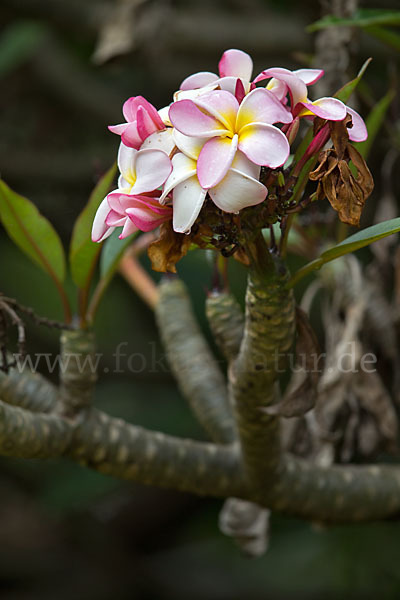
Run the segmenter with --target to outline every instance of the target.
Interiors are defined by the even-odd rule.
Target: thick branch
[[[94,409],[89,410],[83,419],[72,421],[61,416],[36,413],[32,413],[22,408],[6,404],[0,400],[0,455],[24,458],[49,458],[65,456],[93,469],[112,476],[147,484],[187,491],[200,495],[222,496],[244,494],[244,485],[239,466],[237,450],[230,446],[220,446],[177,438],[157,432],[148,431]]]
[[[0,397],[6,403],[26,409],[32,412],[37,412],[48,413],[53,410],[57,401],[57,390],[51,383],[38,373],[33,373],[27,370],[20,373],[15,369],[6,375],[0,371]]]
[[[218,346],[228,362],[231,362],[238,354],[243,336],[244,326],[244,316],[239,304],[232,294],[227,292],[213,291],[208,297],[206,301],[206,312],[210,327]]]
[[[280,369],[285,363],[293,341],[294,329],[294,301],[292,293],[286,289],[287,275],[285,267],[275,258],[264,275],[254,270],[250,270],[246,299],[246,317],[244,335],[238,357],[230,372],[230,385],[240,437],[244,464],[250,483],[261,491],[266,484],[270,486],[278,475],[281,458],[281,446],[279,422],[278,418],[266,414],[262,408],[278,401],[279,395],[277,384]]]
[[[223,443],[231,443],[235,438],[235,429],[228,398],[225,380],[201,332],[193,314],[189,298],[183,283],[177,279],[167,279],[160,284],[160,297],[156,309],[157,320],[170,365],[183,394],[187,399],[195,415],[213,440]]]
[[[271,486],[269,480],[264,483],[265,494],[264,501],[271,509],[298,517],[316,521],[336,523],[374,520],[400,516],[400,465],[335,465],[325,468],[292,456],[286,456],[282,462],[279,479]]]
[[[245,486],[236,448],[184,440],[145,430],[95,410],[88,412],[84,421],[79,424],[53,415],[35,414],[0,401],[0,451],[2,455],[29,458],[67,456],[89,467],[110,475],[142,483],[179,489],[202,495],[221,496],[232,496],[255,501],[255,493]],[[280,462],[279,476],[272,481],[269,475],[261,481],[263,493],[257,492],[257,501],[272,510],[315,521],[338,522],[372,520],[398,516],[400,512],[400,469],[399,465],[335,466],[323,468],[303,460],[288,456]],[[43,393],[51,404],[55,403],[56,389],[40,376],[22,375],[14,374],[8,378],[8,397],[19,398],[25,403],[28,396],[31,407],[40,407]]]
[[[38,413],[33,413],[20,407],[7,404],[0,400],[0,454],[7,456],[26,458],[46,458],[64,455],[72,440],[73,434],[73,427],[71,423],[54,415]]]
[[[73,417],[81,411],[89,407],[91,403],[95,383],[97,379],[97,367],[94,360],[95,346],[93,333],[85,330],[74,330],[72,331],[63,331],[61,337],[60,386],[60,405],[59,410],[62,415],[68,417]]]

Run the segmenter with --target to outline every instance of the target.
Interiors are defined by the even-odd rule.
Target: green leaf
[[[372,60],[372,58],[368,58],[364,63],[361,68],[358,74],[354,79],[347,83],[334,94],[334,97],[340,100],[345,103],[347,102],[358,85],[364,74],[367,68]]]
[[[400,35],[390,30],[383,27],[377,26],[371,26],[364,28],[365,32],[382,42],[400,52]]]
[[[132,235],[122,240],[119,239],[120,229],[113,232],[113,233],[104,243],[100,261],[100,273],[102,279],[111,279],[115,272],[118,266],[118,264],[125,251],[134,240],[140,232],[139,231]]]
[[[33,262],[41,267],[56,283],[60,287],[65,277],[65,255],[60,238],[48,220],[40,214],[35,205],[30,201],[9,188],[4,181],[0,180],[0,219],[9,236],[14,242]]]
[[[366,120],[366,124],[368,132],[368,136],[367,140],[353,144],[364,158],[367,158],[373,143],[381,127],[388,109],[395,95],[394,90],[389,90],[381,100],[373,107]]]
[[[124,253],[141,231],[137,231],[132,235],[122,240],[119,239],[120,230],[119,228],[112,233],[110,237],[106,239],[103,245],[100,262],[100,271],[101,277],[95,289],[87,311],[86,318],[89,322],[93,322],[96,313],[101,300],[113,276]]]
[[[297,271],[288,283],[289,287],[292,287],[301,279],[313,271],[321,268],[324,264],[368,245],[380,239],[396,233],[400,231],[400,218],[396,218],[375,225],[358,232],[347,238],[335,246],[323,252],[319,258],[307,264]]]
[[[30,59],[36,49],[40,45],[47,35],[47,29],[39,23],[30,21],[21,21],[9,25],[2,33],[0,37],[0,78],[5,76]]]
[[[367,27],[377,25],[400,25],[400,11],[395,11],[388,9],[384,10],[380,9],[361,9],[356,11],[350,18],[342,18],[331,15],[328,15],[308,26],[306,30],[309,32],[313,32],[330,27],[340,26]]]
[[[72,279],[77,286],[82,289],[86,289],[90,284],[93,273],[102,245],[91,241],[91,230],[95,214],[101,202],[109,191],[116,173],[116,164],[114,164],[103,176],[98,182],[91,194],[85,207],[77,219],[74,226],[71,240],[69,257]]]

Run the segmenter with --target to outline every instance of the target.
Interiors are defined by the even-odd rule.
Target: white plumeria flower
[[[251,89],[251,79],[253,68],[253,62],[250,56],[241,50],[231,49],[224,52],[218,66],[219,71],[219,75],[214,73],[205,71],[196,73],[188,77],[182,82],[179,90],[174,95],[174,101],[188,99],[193,100],[203,94],[216,89],[227,91],[236,96],[239,102]]]
[[[196,140],[187,140],[185,136],[177,136],[180,141],[176,140],[177,145],[189,152],[189,156],[183,152],[176,153],[172,159],[173,171],[165,183],[160,202],[164,202],[166,198],[172,191],[173,201],[173,227],[176,232],[189,233],[193,224],[197,218],[203,205],[208,192],[215,205],[225,212],[236,213],[245,207],[258,204],[264,201],[268,192],[266,187],[259,182],[260,167],[251,162],[242,152],[238,151],[224,178],[215,186],[207,190],[201,187],[197,174],[197,164],[196,155],[201,148],[201,144],[196,144]]]

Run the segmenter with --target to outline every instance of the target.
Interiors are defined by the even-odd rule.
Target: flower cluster
[[[190,76],[183,81],[171,104],[159,111],[141,96],[132,97],[124,103],[123,112],[126,122],[108,128],[122,137],[118,157],[120,175],[117,189],[107,195],[98,209],[93,225],[92,240],[101,242],[117,227],[122,227],[120,238],[126,237],[137,230],[148,231],[171,219],[174,232],[189,234],[206,200],[225,213],[237,213],[247,207],[263,203],[268,194],[268,188],[259,180],[262,167],[273,170],[284,166],[290,154],[290,147],[298,132],[300,119],[313,120],[317,117],[327,122],[349,120],[348,134],[351,141],[363,141],[367,136],[365,124],[359,115],[336,98],[308,99],[308,88],[323,75],[323,70],[303,69],[292,71],[280,67],[266,69],[252,79],[253,64],[250,55],[232,48],[224,53],[219,63],[219,73],[201,72]],[[314,152],[320,151],[317,136],[314,141]]]

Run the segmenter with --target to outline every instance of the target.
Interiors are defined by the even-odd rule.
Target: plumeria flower
[[[301,69],[296,71],[292,71],[278,67],[265,70],[256,77],[254,83],[271,78],[266,87],[284,103],[288,92],[290,96],[292,111],[294,117],[300,117],[317,116],[324,119],[334,121],[338,121],[342,120],[346,117],[346,113],[350,113],[352,117],[353,126],[349,131],[349,138],[353,141],[364,141],[367,137],[367,132],[365,124],[360,115],[355,111],[336,98],[326,97],[314,101],[308,100],[307,86],[315,83],[325,73],[321,70],[315,69]]]
[[[162,186],[170,174],[172,167],[170,159],[165,152],[150,149],[138,151],[121,144],[118,156],[118,164],[121,174],[118,181],[118,188],[106,196],[100,205],[95,216],[92,231],[92,241],[101,242],[109,236],[116,227],[123,226],[121,239],[139,229],[146,231],[153,229],[165,220],[171,218],[171,211],[159,205],[158,198],[150,194]]]
[[[128,99],[123,106],[123,114],[127,122],[119,125],[109,126],[109,130],[114,133],[121,135],[121,140],[124,145],[135,149],[139,149],[144,141],[153,133],[161,131],[165,129],[165,125],[159,114],[154,106],[141,96],[136,96]]]
[[[146,232],[150,231],[156,228],[164,222],[172,219],[172,208],[169,206],[164,206],[159,203],[159,194],[153,198],[149,195],[129,195],[115,192],[108,195],[107,200],[108,207],[108,212],[105,218],[105,224],[111,231],[118,227],[122,227],[122,231],[118,238],[123,239],[138,230]]]
[[[188,98],[192,99],[203,93],[218,88],[222,90],[227,91],[236,96],[239,102],[252,88],[251,79],[253,68],[253,62],[250,56],[241,50],[231,49],[224,52],[219,62],[219,75],[214,73],[205,71],[196,73],[188,77],[181,83],[180,90],[176,93],[175,98],[177,100]]]
[[[292,115],[275,97],[272,93],[262,88],[258,88],[249,93],[240,105],[234,96],[228,92],[220,90],[212,91],[193,100],[187,99],[172,103],[169,113],[170,119],[175,128],[183,135],[195,138],[192,143],[200,145],[201,149],[198,155],[197,173],[201,188],[211,189],[224,179],[239,149],[249,160],[257,165],[276,168],[284,164],[288,157],[290,149],[286,136],[272,124],[277,122],[288,123],[292,122]]]
[[[237,212],[246,207],[261,203],[267,197],[267,188],[259,182],[260,168],[248,159],[242,152],[238,151],[235,156],[225,175],[221,181],[207,190],[202,187],[199,181],[195,146],[191,146],[192,154],[188,156],[182,152],[175,154],[172,159],[173,169],[171,174],[165,183],[160,202],[164,202],[171,192],[173,197],[173,227],[176,232],[189,233],[192,226],[199,214],[208,192],[215,205],[227,213]],[[186,142],[185,147],[189,148]]]

